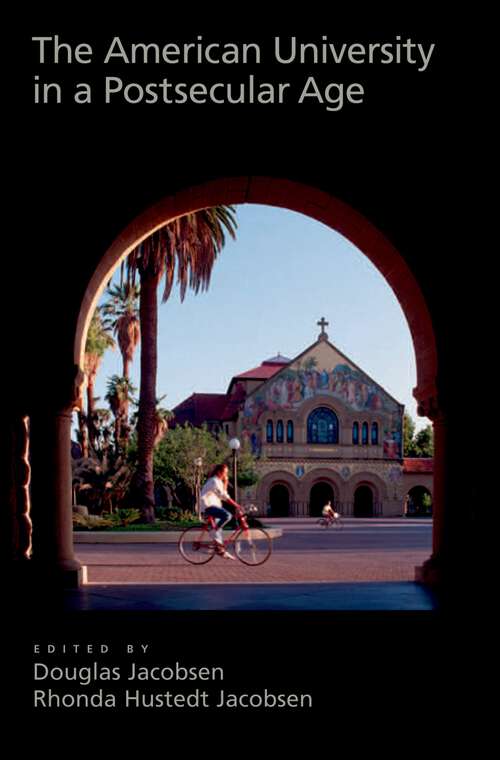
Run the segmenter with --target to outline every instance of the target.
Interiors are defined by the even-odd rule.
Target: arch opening
[[[204,208],[221,204],[239,205],[249,203],[269,205],[284,208],[304,214],[336,230],[356,246],[377,268],[394,292],[408,322],[416,357],[417,384],[413,395],[424,404],[428,397],[436,395],[437,354],[435,337],[428,308],[420,288],[402,256],[376,227],[363,216],[342,201],[311,186],[286,180],[262,177],[246,177],[215,180],[204,185],[188,189],[163,199],[133,220],[104,254],[86,289],[77,320],[74,347],[74,363],[82,369],[86,336],[91,317],[103,292],[115,269],[142,240],[176,217]]]
[[[374,516],[374,497],[372,488],[367,485],[359,485],[356,490],[354,496],[353,516],[357,518],[370,518]]]
[[[288,517],[290,513],[290,495],[288,487],[282,483],[278,483],[271,487],[269,495],[269,516],[274,517]]]
[[[309,497],[309,513],[311,517],[317,517],[321,516],[323,507],[329,502],[333,508],[335,501],[334,489],[331,484],[325,481],[320,481],[312,486]]]
[[[341,201],[310,187],[287,181],[257,178],[243,180],[219,181],[181,192],[174,198],[165,199],[138,217],[113,244],[103,257],[86,291],[79,315],[74,348],[75,363],[81,367],[87,327],[92,313],[113,271],[138,243],[174,217],[211,205],[252,203],[271,205],[297,211],[325,224],[345,236],[369,259],[383,276],[397,297],[408,322],[416,356],[417,386],[413,395],[424,398],[434,393],[437,365],[434,334],[428,310],[418,285],[402,257],[371,223]],[[275,483],[269,494],[272,515],[281,517],[290,514],[290,499],[295,498],[283,484]],[[316,483],[311,489],[309,515],[319,515],[326,501],[334,502],[334,492],[330,483]],[[355,494],[354,516],[374,516],[374,494],[369,486],[359,486]],[[339,429],[338,420],[332,431],[326,422],[317,434],[320,438],[313,442],[338,443]],[[284,427],[279,436],[280,440],[288,439],[288,429]],[[377,443],[379,437],[370,431]],[[339,493],[339,505],[344,496]],[[270,435],[277,435],[277,428]]]
[[[405,511],[406,516],[411,517],[432,517],[432,506],[433,504],[432,495],[429,489],[424,486],[418,486],[418,485],[411,488],[408,493],[406,498]]]

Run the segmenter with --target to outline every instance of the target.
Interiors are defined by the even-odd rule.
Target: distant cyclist
[[[335,512],[332,507],[329,500],[325,505],[322,510],[322,517],[331,522],[332,522],[340,517],[339,513]]]
[[[216,523],[215,540],[217,552],[224,558],[235,560],[234,556],[224,548],[222,529],[232,516],[230,512],[222,507],[222,500],[235,508],[242,508],[229,495],[227,491],[228,483],[228,466],[225,464],[218,464],[213,470],[211,476],[202,488],[200,495],[201,511],[207,516],[215,517]]]

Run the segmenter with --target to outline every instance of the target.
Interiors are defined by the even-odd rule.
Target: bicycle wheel
[[[209,532],[205,527],[195,526],[186,529],[180,537],[178,545],[179,552],[184,559],[190,563],[199,565],[207,563],[213,558],[215,551],[214,543]]]
[[[255,566],[262,564],[267,561],[272,551],[272,542],[270,537],[265,530],[258,528],[253,528],[249,529],[242,529],[237,535],[235,539],[235,549],[236,555],[240,561],[247,565]]]
[[[336,518],[332,523],[332,527],[337,530],[341,530],[343,527],[343,523],[341,519],[342,518]]]

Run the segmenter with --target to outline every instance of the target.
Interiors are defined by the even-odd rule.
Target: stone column
[[[435,397],[430,397],[424,400],[419,400],[418,415],[427,417],[433,421],[434,441],[433,474],[433,508],[432,555],[422,566],[416,568],[416,580],[432,587],[437,587],[442,583],[444,574],[445,548],[446,494],[445,460],[446,454],[446,421],[442,412],[438,409]]]
[[[437,590],[450,591],[459,584],[464,582],[466,576],[467,540],[467,511],[469,506],[466,487],[467,473],[460,474],[460,462],[463,455],[460,425],[453,421],[437,401],[437,396],[431,396],[424,399],[419,398],[418,413],[432,420],[434,429],[433,518],[432,555],[421,567],[416,568],[416,580]]]
[[[2,427],[0,464],[1,472],[0,480],[1,488],[1,520],[0,541],[2,560],[8,563],[29,560],[31,553],[31,540],[32,530],[30,515],[30,482],[31,470],[29,458],[29,418],[20,411],[5,419]]]
[[[458,401],[454,403],[455,413],[433,399],[422,405],[422,413],[432,419],[434,426],[433,548],[431,557],[417,570],[416,579],[421,582],[442,592],[443,598],[452,604],[467,605],[476,597],[480,585],[485,579],[484,561],[485,551],[475,518],[477,506],[477,495],[474,490],[474,483],[477,476],[475,461],[470,454],[471,430],[458,411]]]
[[[23,561],[31,558],[32,533],[30,489],[31,473],[31,467],[29,457],[29,419],[26,415],[17,420],[15,435],[16,477],[16,517],[15,526],[16,530],[15,553],[15,559]]]
[[[50,406],[35,410],[31,416],[30,442],[32,470],[32,482],[31,495],[32,501],[33,545],[31,562],[34,580],[40,578],[54,586],[76,587],[82,582],[83,568],[74,555],[73,544],[72,514],[71,424],[73,411],[77,402],[80,384],[75,384],[76,394],[60,408]],[[80,383],[80,373],[76,376]]]

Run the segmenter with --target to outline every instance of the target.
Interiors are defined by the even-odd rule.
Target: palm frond
[[[188,288],[197,293],[208,288],[214,263],[225,243],[227,233],[234,239],[237,226],[234,207],[230,206],[217,206],[208,208],[179,217],[156,231],[132,251],[127,260],[127,265],[130,283],[134,283],[136,273],[148,270],[156,274],[160,274],[164,277],[163,303],[170,297],[176,274],[180,292],[180,297],[183,301]]]

